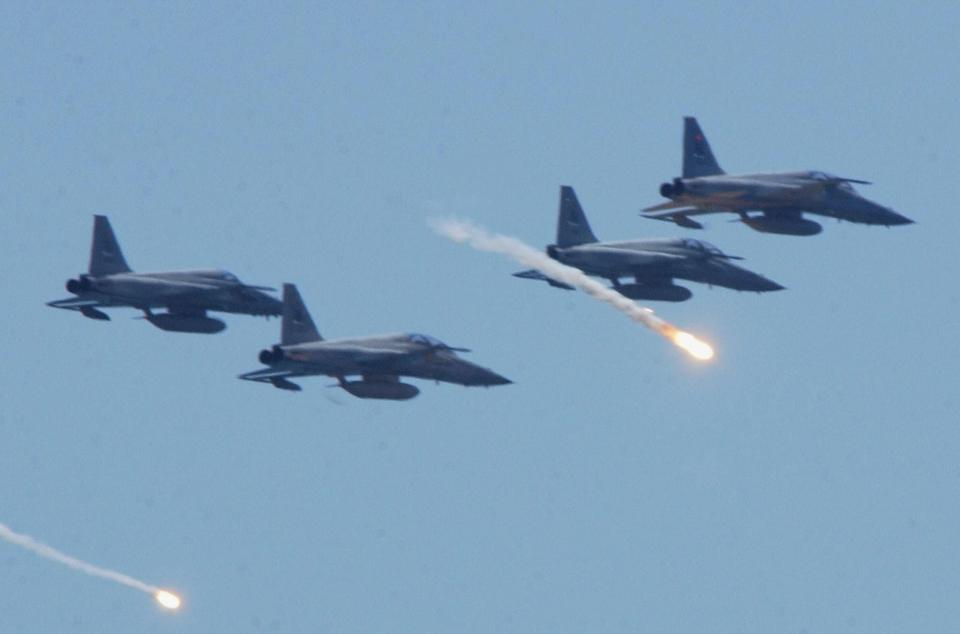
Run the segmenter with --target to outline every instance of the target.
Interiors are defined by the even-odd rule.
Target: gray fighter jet
[[[682,279],[739,290],[760,292],[780,290],[784,287],[760,275],[734,265],[730,261],[744,258],[725,254],[716,247],[706,242],[692,239],[650,239],[614,242],[598,242],[590,226],[572,187],[562,186],[561,191],[556,244],[548,245],[545,250],[550,257],[562,263],[579,269],[588,274],[609,279],[615,290],[632,299],[655,300],[676,302],[688,300],[692,294],[688,288],[673,284],[673,278]],[[570,286],[550,278],[535,270],[514,273],[516,277],[546,281],[553,286],[573,290]],[[633,277],[634,283],[621,284],[620,277]]]
[[[684,117],[683,175],[660,186],[660,193],[671,201],[645,208],[644,217],[673,222],[682,227],[697,229],[704,227],[690,216],[721,212],[733,212],[740,216],[739,221],[758,232],[804,236],[815,235],[823,229],[820,224],[803,217],[804,212],[858,223],[884,226],[911,224],[912,220],[859,195],[851,184],[870,184],[866,181],[836,176],[818,171],[808,171],[728,175],[720,168],[702,131],[694,117]]]
[[[509,380],[487,369],[461,359],[456,353],[469,350],[449,346],[431,336],[420,334],[394,334],[325,341],[320,335],[294,284],[283,284],[283,311],[280,343],[260,352],[259,360],[269,367],[239,375],[240,379],[268,383],[283,390],[300,391],[301,387],[289,379],[302,376],[321,375],[336,377],[339,387],[358,398],[394,400],[408,400],[420,393],[416,386],[400,382],[398,377],[406,376],[471,386],[490,386],[510,384]],[[350,376],[360,376],[359,380],[350,380]]]
[[[143,311],[145,319],[158,328],[168,331],[211,334],[222,331],[226,326],[224,321],[206,316],[207,310],[261,316],[276,316],[282,313],[282,305],[279,300],[263,292],[275,289],[243,284],[234,274],[221,270],[196,270],[176,272],[134,273],[128,266],[107,218],[98,214],[95,218],[88,272],[68,281],[65,288],[76,297],[49,302],[48,306],[77,311],[90,319],[109,320],[110,316],[98,309],[106,307],[132,307]],[[153,313],[157,308],[164,308],[167,312]]]

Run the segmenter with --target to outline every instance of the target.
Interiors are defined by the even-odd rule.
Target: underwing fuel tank
[[[639,284],[623,284],[613,288],[619,293],[631,299],[640,300],[647,300],[677,302],[685,301],[691,297],[692,293],[688,288],[676,285],[658,285],[658,286]]]
[[[349,393],[359,398],[370,399],[399,400],[408,400],[418,395],[420,391],[416,386],[399,382],[377,381],[363,380],[365,381],[341,381],[340,386]]]
[[[692,229],[702,229],[705,227],[700,222],[693,220],[687,216],[682,214],[678,214],[671,217],[672,221],[679,226]]]
[[[166,331],[206,334],[212,334],[220,332],[226,328],[226,324],[218,319],[203,316],[164,313],[150,315],[145,318],[156,327]]]
[[[285,390],[292,391],[300,391],[302,390],[301,386],[281,377],[275,377],[269,380],[274,387]]]
[[[822,227],[819,223],[809,220],[801,218],[787,218],[767,217],[747,218],[745,217],[740,220],[749,227],[759,232],[801,236],[810,236],[818,234],[822,231]]]
[[[81,314],[86,317],[92,319],[105,321],[109,321],[110,319],[109,315],[93,307],[89,306],[84,306],[79,309]]]

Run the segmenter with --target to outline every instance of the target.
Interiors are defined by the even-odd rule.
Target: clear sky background
[[[0,632],[943,632],[960,630],[960,474],[958,284],[960,84],[956,68],[960,10],[956,3],[815,2],[566,4],[466,3],[7,3],[0,10],[0,199],[5,310],[0,312],[0,521],[82,558],[182,592],[186,608],[166,614],[137,592],[80,574],[0,542]],[[409,403],[359,401],[313,377],[298,395],[236,380],[279,335],[279,322],[227,315],[228,329],[215,337],[161,332],[121,309],[106,324],[45,307],[85,265],[94,213],[109,214],[128,260],[137,271],[223,266],[255,285],[297,282],[325,337],[418,330],[475,350],[468,357],[513,379],[516,385],[487,390],[419,382],[423,394]],[[654,306],[662,316],[715,342],[716,361],[698,366],[660,338],[590,298],[511,277],[513,263],[452,244],[431,232],[425,220],[436,215],[461,215],[540,247],[553,240],[559,185],[574,185],[597,234],[608,239],[680,235],[708,239],[790,290],[761,296],[695,285],[691,302]],[[716,215],[700,233],[641,219],[637,210],[660,200],[657,186],[680,171],[682,115],[697,115],[728,172],[811,168],[876,182],[863,192],[919,222],[890,230],[827,221],[822,235],[806,238],[758,234]]]

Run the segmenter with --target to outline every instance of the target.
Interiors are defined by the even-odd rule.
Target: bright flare
[[[181,604],[181,600],[177,595],[165,590],[159,590],[154,594],[155,598],[160,605],[166,609],[175,610],[179,608]]]
[[[672,341],[679,347],[683,349],[696,359],[704,361],[712,359],[714,355],[714,349],[706,342],[700,340],[690,333],[677,330],[671,337]]]

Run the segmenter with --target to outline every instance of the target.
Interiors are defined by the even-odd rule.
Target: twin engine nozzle
[[[284,359],[284,355],[283,351],[279,345],[275,345],[270,349],[265,349],[260,352],[258,357],[259,361],[265,365],[273,365],[280,362]]]
[[[66,290],[71,293],[76,294],[89,291],[92,289],[92,284],[88,276],[82,275],[77,279],[69,279],[66,283]]]
[[[686,190],[682,179],[678,177],[679,178],[674,178],[672,183],[663,183],[660,187],[660,195],[666,198],[673,198],[682,195]]]

